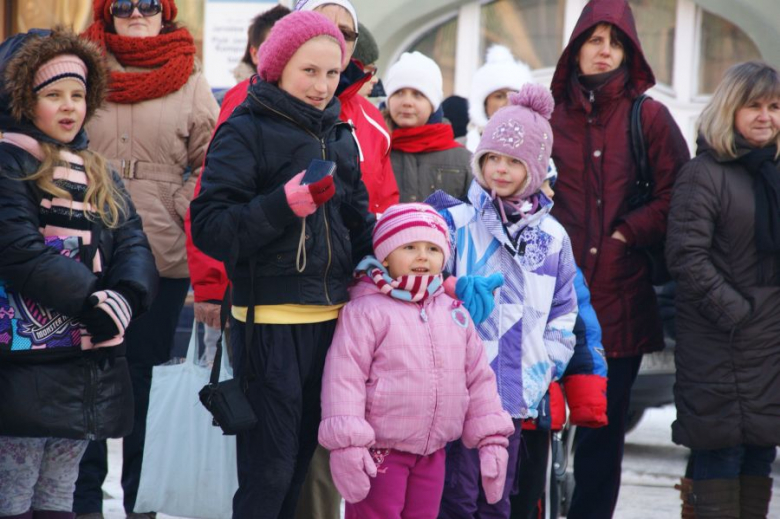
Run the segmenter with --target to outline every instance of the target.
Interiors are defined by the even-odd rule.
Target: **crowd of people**
[[[153,366],[169,361],[176,323],[191,285],[196,319],[205,324],[208,361],[225,331],[233,372],[258,423],[236,434],[238,489],[232,501],[233,518],[338,518],[343,497],[347,519],[536,518],[558,514],[547,506],[551,437],[567,423],[577,426],[571,518],[611,518],[617,504],[630,393],[644,355],[665,347],[652,276],[660,256],[677,285],[675,419],[671,439],[691,450],[682,485],[682,517],[741,519],[767,517],[780,426],[780,72],[760,61],[730,67],[700,117],[694,159],[668,107],[644,95],[655,83],[626,0],[592,0],[584,7],[547,89],[503,47],[492,48],[474,76],[466,124],[447,108],[465,108],[459,99],[445,100],[441,68],[420,52],[403,53],[377,84],[378,47],[349,0],[299,0],[292,10],[279,5],[253,19],[234,87],[217,103],[202,72],[191,33],[178,23],[175,0],[93,0],[93,22],[80,36],[62,27],[13,35],[0,48],[0,517],[19,519],[101,519],[107,438],[123,438],[122,486],[128,519],[153,519],[155,510],[136,510]],[[379,108],[368,97],[387,96]],[[219,312],[230,310],[226,328]]]

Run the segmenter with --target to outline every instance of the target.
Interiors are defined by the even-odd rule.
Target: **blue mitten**
[[[456,286],[456,297],[461,300],[476,324],[483,322],[492,312],[495,306],[493,292],[497,288],[503,285],[504,279],[502,274],[498,273],[486,277],[480,276],[465,276],[459,277]]]

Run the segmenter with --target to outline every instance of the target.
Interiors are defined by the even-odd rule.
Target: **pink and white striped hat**
[[[381,262],[395,249],[409,243],[420,241],[427,241],[440,247],[444,254],[445,265],[450,257],[449,235],[446,223],[442,217],[431,206],[421,203],[401,203],[392,206],[385,211],[375,226],[373,233],[373,245],[376,258]]]

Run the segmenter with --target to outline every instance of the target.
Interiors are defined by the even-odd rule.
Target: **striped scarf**
[[[379,288],[382,293],[399,300],[409,302],[423,302],[429,297],[434,295],[442,289],[443,278],[441,274],[420,276],[412,275],[406,275],[393,279],[384,265],[373,256],[366,256],[357,266],[355,270],[355,277],[367,276]]]
[[[71,199],[56,197],[49,193],[44,193],[41,199],[38,216],[40,233],[46,238],[78,238],[85,247],[91,245],[92,233],[91,234],[92,222],[98,220],[99,216],[90,205],[84,201],[88,182],[82,158],[62,147],[59,152],[61,161],[53,170],[53,183],[70,194]],[[33,138],[23,134],[5,133],[2,140],[26,150],[39,160],[43,159],[39,143]],[[96,273],[102,270],[100,254],[95,254],[91,268]]]

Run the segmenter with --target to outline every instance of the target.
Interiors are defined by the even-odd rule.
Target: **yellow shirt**
[[[254,311],[254,324],[300,324],[324,322],[338,318],[339,311],[346,303],[336,305],[329,306],[317,305],[299,305],[293,304],[271,305],[256,305]],[[247,307],[233,306],[231,310],[232,316],[240,322],[246,322],[247,316]]]

